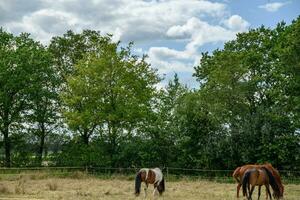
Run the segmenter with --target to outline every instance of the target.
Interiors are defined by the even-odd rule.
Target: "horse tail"
[[[238,177],[239,177],[239,174],[241,167],[237,167],[234,171],[232,175],[235,180],[239,183],[240,183],[240,181]]]
[[[137,197],[140,193],[141,184],[142,180],[141,177],[141,172],[138,172],[137,176],[136,174],[135,183],[135,194]]]
[[[244,175],[242,181],[242,187],[244,197],[246,194],[247,196],[247,187],[249,184],[250,177],[252,170],[247,170]]]
[[[279,186],[276,181],[275,177],[273,175],[266,167],[262,167],[262,170],[263,168],[266,172],[269,178],[269,182],[274,192],[274,196],[277,200],[278,199],[280,198],[280,194],[281,194]]]
[[[162,195],[162,194],[165,190],[165,182],[164,177],[163,177],[159,184],[157,188],[159,192],[160,195]]]

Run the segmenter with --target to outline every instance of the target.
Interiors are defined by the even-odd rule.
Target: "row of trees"
[[[195,76],[201,86],[197,89],[190,89],[181,84],[176,74],[165,88],[157,89],[156,85],[162,80],[155,70],[145,61],[146,56],[138,57],[132,53],[132,44],[122,48],[119,42],[112,42],[111,35],[102,35],[97,31],[86,30],[81,33],[68,32],[62,36],[53,37],[47,47],[23,34],[15,36],[0,28],[0,104],[1,166],[31,166],[42,165],[44,161],[57,166],[95,166],[118,167],[162,166],[216,169],[230,169],[245,163],[270,162],[280,168],[294,169],[300,166],[300,33],[300,17],[290,25],[279,24],[273,29],[262,27],[238,34],[237,39],[226,43],[223,49],[218,49],[210,53],[203,53],[200,65],[195,67]]]

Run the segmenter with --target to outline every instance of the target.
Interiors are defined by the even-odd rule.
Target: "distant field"
[[[144,199],[143,194],[137,198],[134,195],[134,180],[109,179],[107,180],[96,178],[87,177],[83,178],[57,178],[35,179],[24,176],[16,180],[4,180],[0,181],[0,200],[9,199],[22,200],[37,199],[60,200],[100,200],[133,200]],[[230,200],[235,199],[236,184],[231,184],[219,183],[206,181],[202,181],[180,180],[181,181],[166,182],[166,192],[158,199],[171,200]],[[288,184],[290,185],[285,185],[285,200],[299,200],[300,194],[300,185]],[[152,199],[152,185],[148,190],[148,199]],[[265,199],[265,192],[263,189],[261,199]],[[257,190],[255,190],[254,194],[257,194]]]

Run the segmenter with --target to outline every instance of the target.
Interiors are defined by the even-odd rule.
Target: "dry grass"
[[[7,186],[3,185],[4,184],[0,184],[0,195],[7,194],[11,193],[10,192]]]
[[[51,181],[46,184],[50,191],[56,191],[58,189],[58,185],[57,182],[56,182],[53,180]]]
[[[17,179],[17,183],[15,187],[15,193],[18,194],[24,194],[26,193],[25,189],[26,187],[26,183],[29,179],[30,178],[26,175],[21,174],[18,180]]]
[[[25,181],[20,180],[13,180],[1,181],[0,188],[0,199],[20,199],[27,200],[31,199],[64,200],[94,200],[98,199],[105,200],[137,200],[144,199],[143,193],[138,197],[134,197],[134,181],[116,179],[104,180],[90,177],[81,179],[67,178],[38,179],[34,180],[30,179],[25,179]],[[232,200],[236,199],[235,196],[236,184],[226,184],[203,181],[197,181],[181,180],[183,181],[171,182],[166,182],[166,191],[163,196],[158,199],[165,200],[194,200],[198,199],[207,200]],[[285,200],[299,200],[300,194],[300,185],[285,185]],[[148,190],[148,199],[153,199],[152,196],[153,187],[151,186]],[[19,187],[23,188],[20,192],[13,193],[13,188]],[[265,193],[263,189],[261,199],[265,199]],[[3,193],[1,188],[5,188]],[[254,193],[257,194],[257,188]]]

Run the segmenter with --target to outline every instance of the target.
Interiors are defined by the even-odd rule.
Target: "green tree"
[[[44,47],[39,43],[29,38],[29,34],[22,34],[18,36],[15,36],[0,29],[0,107],[0,131],[3,136],[5,155],[5,166],[10,167],[11,165],[11,131],[21,127],[21,122],[24,122],[24,118],[30,109],[30,99],[34,94],[35,89],[39,84],[38,80],[45,67],[45,62],[43,53]]]
[[[212,113],[211,113],[205,98],[203,98],[199,92],[193,91],[186,94],[179,104],[176,111],[176,115],[180,117],[178,122],[179,128],[179,139],[178,143],[180,151],[178,154],[178,164],[183,167],[196,168],[203,168],[210,169],[224,167],[221,157],[222,152],[220,147],[222,143],[220,142],[226,139],[226,134],[223,132],[221,132],[221,127],[217,120]]]
[[[36,82],[32,89],[32,91],[29,100],[29,111],[27,115],[26,123],[30,124],[29,132],[32,132],[33,136],[37,138],[38,142],[36,153],[37,157],[37,164],[41,165],[42,164],[44,149],[45,151],[45,143],[48,135],[52,133],[57,131],[54,129],[59,129],[59,124],[61,123],[60,108],[60,102],[58,90],[61,82],[55,71],[53,63],[53,58],[47,49],[41,49],[38,54],[39,58],[40,58],[41,66],[38,73],[35,74],[35,80]]]
[[[80,60],[84,59],[86,55],[92,53],[97,54],[102,51],[102,46],[106,44],[110,41],[110,36],[103,36],[97,31],[89,30],[85,30],[81,33],[75,33],[70,30],[62,36],[57,36],[52,38],[49,46],[49,50],[53,56],[54,66],[59,79],[61,82],[58,89],[57,89],[60,94],[67,91],[67,78],[71,76],[75,73],[75,67],[79,62]],[[76,130],[80,132],[82,140],[85,144],[88,144],[91,136],[96,126],[95,122],[91,121],[90,123],[86,121],[86,126],[80,128],[73,126],[75,124],[68,119],[67,122],[70,126],[71,130]],[[60,105],[63,111],[69,105],[64,105],[64,102]],[[83,109],[78,107],[78,111]],[[85,146],[84,149],[89,147]],[[70,141],[71,144],[74,141]],[[83,118],[80,120],[84,120]],[[64,121],[61,122],[64,123]]]
[[[54,56],[54,60],[58,75],[64,82],[68,76],[73,74],[74,70],[74,66],[78,63],[78,61],[84,58],[87,53],[92,53],[92,52],[96,54],[101,51],[103,45],[110,41],[110,37],[105,37],[100,34],[100,32],[91,30],[85,30],[81,33],[75,33],[70,30],[62,36],[57,36],[52,38],[50,42],[49,49],[53,56]]]
[[[285,33],[285,28],[284,24],[278,24],[277,28],[273,29],[268,29],[263,26],[245,33],[238,34],[237,39],[226,43],[223,50],[216,50],[210,55],[207,53],[202,55],[201,65],[197,67],[195,75],[201,84],[200,93],[203,93],[207,101],[211,110],[229,130],[231,142],[231,163],[239,164],[247,162],[264,162],[268,161],[278,165],[282,162],[280,151],[275,151],[285,143],[282,139],[295,135],[296,128],[292,126],[292,122],[290,113],[285,107],[283,101],[286,98],[290,99],[282,89],[283,83],[287,83],[294,84],[292,79],[284,73],[282,73],[281,62],[283,61],[280,57],[275,45],[280,43],[281,36]]]
[[[85,144],[88,144],[89,139],[94,132],[99,133],[100,137],[105,139],[109,145],[108,151],[110,156],[110,162],[113,167],[116,163],[116,155],[118,148],[118,140],[124,136],[133,134],[133,131],[137,128],[139,123],[146,118],[150,108],[150,103],[155,91],[155,85],[159,80],[156,73],[145,60],[145,57],[139,59],[138,57],[131,54],[131,44],[126,48],[119,48],[119,43],[114,43],[109,40],[108,41],[98,52],[86,54],[85,58],[80,61],[75,67],[74,74],[67,79],[68,89],[63,95],[64,102],[67,106],[66,112],[64,113],[70,127],[81,135]]]
[[[188,91],[188,88],[182,85],[179,81],[178,75],[176,73],[172,81],[171,79],[165,87],[158,91],[158,93],[155,99],[152,104],[152,111],[149,115],[148,119],[143,126],[141,131],[146,142],[145,154],[148,148],[152,150],[148,152],[149,155],[144,158],[151,165],[155,164],[165,166],[175,165],[176,160],[178,151],[176,144],[178,143],[179,131],[179,120],[180,116],[176,115],[176,110],[178,106],[180,101]]]
[[[295,20],[293,20],[292,24],[288,26],[284,26],[285,24],[281,22],[281,26],[278,26],[277,29],[282,29],[285,31],[280,35],[280,39],[276,46],[276,53],[279,58],[280,72],[283,77],[281,81],[280,87],[282,92],[284,93],[278,101],[280,106],[284,108],[285,112],[283,115],[288,116],[289,122],[282,121],[281,127],[285,127],[289,124],[289,129],[291,129],[293,134],[287,135],[283,135],[281,139],[283,143],[279,143],[277,148],[281,154],[280,155],[280,160],[285,167],[295,168],[300,165],[300,156],[296,156],[300,154],[300,95],[300,26],[300,16]]]

